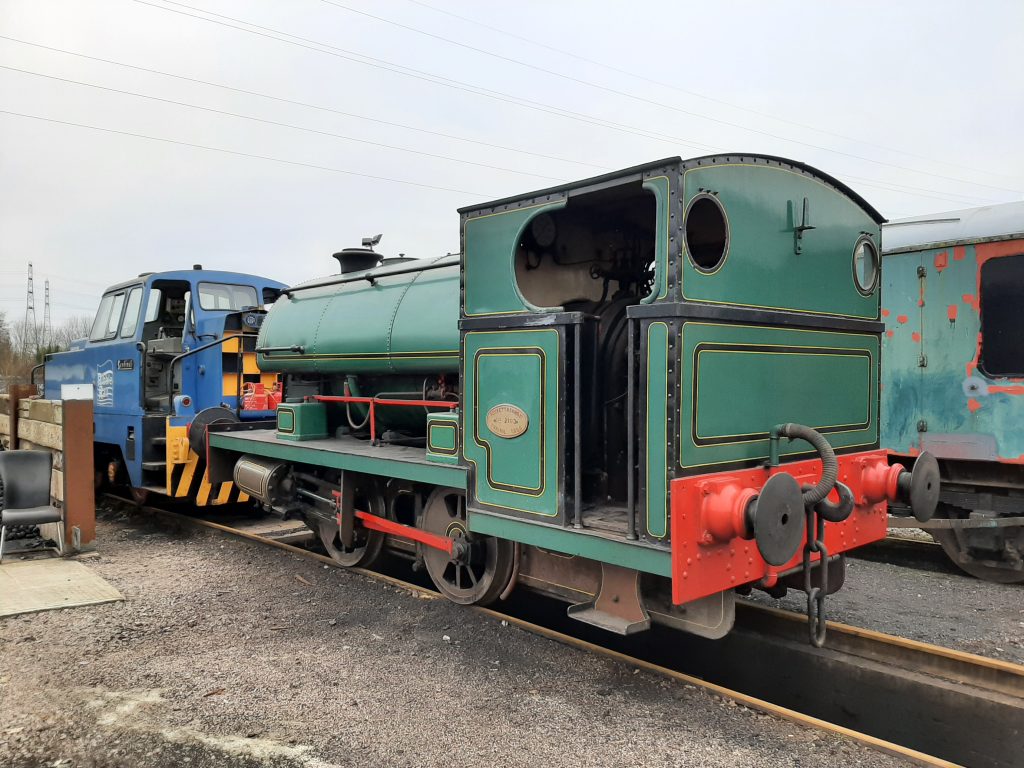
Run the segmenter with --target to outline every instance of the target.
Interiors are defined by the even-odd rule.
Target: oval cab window
[[[728,226],[725,212],[720,202],[711,194],[701,194],[692,199],[688,207],[685,217],[685,237],[687,250],[692,261],[699,270],[709,272],[717,269],[725,257],[728,246]]]
[[[879,271],[878,256],[876,248],[868,238],[861,238],[855,248],[853,258],[853,270],[856,284],[859,291],[867,296],[875,289]]]

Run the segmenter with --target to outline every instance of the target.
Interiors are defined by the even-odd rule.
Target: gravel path
[[[173,535],[148,527],[144,521],[112,519],[110,513],[99,523],[98,554],[83,559],[124,593],[127,602],[17,617],[0,622],[0,766],[240,767],[325,768],[332,766],[720,766],[903,765],[899,761],[846,740],[763,715],[702,692],[549,641],[441,601],[423,599],[399,589],[271,549],[209,533]]]
[[[845,623],[1017,663],[1024,664],[1024,585],[1006,585],[990,583],[957,573],[942,573],[850,558],[846,579],[841,591],[828,597],[826,607],[828,618]],[[806,598],[803,592],[792,592],[781,600],[775,600],[762,593],[755,592],[752,598],[759,602],[801,612],[805,609]]]

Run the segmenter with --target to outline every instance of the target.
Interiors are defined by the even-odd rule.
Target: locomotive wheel
[[[957,536],[956,531],[948,529],[934,529],[929,531],[930,535],[939,543],[950,560],[959,568],[971,576],[983,580],[996,583],[1024,583],[1024,572],[996,567],[970,560],[963,560],[964,548]],[[957,508],[947,504],[940,504],[936,517],[945,518],[958,517]]]
[[[312,519],[314,530],[319,534],[321,541],[331,558],[344,567],[367,567],[377,560],[381,553],[386,535],[378,531],[369,530],[357,523],[354,529],[353,548],[349,551],[345,550],[340,537],[341,531],[336,519],[317,518]],[[384,517],[386,512],[383,497],[374,490],[357,488],[355,492],[355,509]]]
[[[462,554],[454,557],[441,550],[421,545],[419,549],[426,569],[437,589],[449,600],[461,604],[487,605],[497,599],[511,579],[514,559],[514,544],[509,541],[472,533],[468,531],[465,495],[456,489],[437,489],[429,497],[420,516],[418,527],[431,533],[451,537],[464,546]]]
[[[141,488],[131,487],[130,491],[132,498],[136,505],[140,507],[145,505],[149,497],[149,491]]]

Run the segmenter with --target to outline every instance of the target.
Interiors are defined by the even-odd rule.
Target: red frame
[[[772,475],[785,472],[794,476],[798,483],[816,483],[822,474],[820,458],[783,464],[772,468],[761,467],[678,478],[671,481],[671,570],[673,603],[682,604],[746,584],[760,582],[765,586],[772,586],[781,574],[802,565],[803,546],[790,561],[779,567],[769,565],[762,558],[754,541],[741,538],[729,525],[741,503],[758,491]],[[825,524],[825,542],[830,556],[885,538],[888,524],[887,500],[895,500],[896,484],[890,481],[904,468],[889,467],[886,450],[876,450],[839,456],[839,479],[852,490],[856,507],[846,521]],[[832,500],[839,500],[834,490]]]

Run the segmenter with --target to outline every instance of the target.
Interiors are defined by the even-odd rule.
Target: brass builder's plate
[[[503,438],[515,438],[525,433],[529,425],[528,415],[520,408],[511,404],[500,404],[491,408],[486,415],[486,425],[493,434]]]

